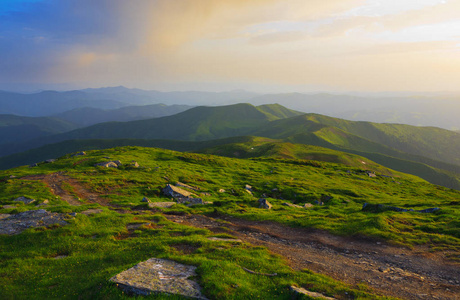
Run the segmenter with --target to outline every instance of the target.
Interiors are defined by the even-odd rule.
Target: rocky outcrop
[[[272,208],[272,204],[271,204],[264,198],[262,198],[258,200],[259,206],[259,208],[270,209]]]
[[[25,230],[29,228],[38,227],[45,227],[56,224],[61,225],[65,225],[69,224],[65,220],[68,216],[65,214],[55,213],[49,212],[43,209],[27,211],[11,215],[7,217],[0,220],[0,234],[6,234],[11,235],[18,234]]]
[[[188,278],[196,275],[196,267],[180,264],[174,261],[164,259],[152,258],[138,264],[133,267],[114,276],[110,280],[118,285],[118,287],[130,293],[141,295],[149,295],[153,293],[162,293],[175,294],[198,299],[207,299],[202,295],[200,286],[194,281]]]
[[[29,198],[22,196],[20,197],[19,197],[13,200],[13,201],[18,202],[22,202],[27,205],[28,204],[30,204],[36,201],[37,200]]]
[[[181,198],[191,198],[193,197],[192,193],[178,187],[174,186],[170,184],[167,184],[165,188],[162,190],[165,195],[176,199]]]

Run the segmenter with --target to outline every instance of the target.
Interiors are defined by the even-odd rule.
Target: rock
[[[249,195],[253,195],[253,194],[250,190],[245,189],[245,193],[246,191]]]
[[[140,201],[143,202],[147,202],[148,203],[152,201],[146,197],[142,197],[144,198]]]
[[[286,202],[282,204],[282,205],[295,208],[301,208],[303,207],[295,204],[294,204]]]
[[[245,187],[245,189],[251,192],[253,191],[252,188],[252,186],[246,184]]]
[[[206,239],[214,241],[231,242],[235,242],[242,243],[242,240],[240,239],[224,238],[213,237],[209,237]]]
[[[323,202],[316,200],[312,203],[314,204],[322,206],[323,204]]]
[[[86,210],[80,213],[86,215],[98,214],[103,212],[103,210],[101,209],[90,209]]]
[[[3,219],[7,218],[11,216],[11,214],[0,214],[0,220]]]
[[[20,197],[19,197],[13,200],[14,201],[18,202],[22,202],[27,205],[28,204],[30,204],[36,201],[37,200],[29,198],[22,196]]]
[[[310,203],[305,203],[304,206],[304,208],[309,208],[314,207],[314,205]]]
[[[34,164],[29,165],[29,167],[36,167],[39,165],[36,163],[32,163]]]
[[[129,165],[129,166],[134,168],[138,168],[139,166],[138,162],[137,162],[133,160]]]
[[[227,191],[224,189],[219,189],[218,193],[219,192],[220,193],[224,193]]]
[[[184,204],[188,206],[200,204],[202,205],[206,203],[200,198],[177,198],[177,203],[182,204]]]
[[[77,153],[72,156],[82,156],[86,155],[86,152],[82,151],[82,152]]]
[[[174,185],[167,184],[165,188],[162,190],[165,195],[169,197],[178,198],[190,198],[192,197],[192,193],[178,187],[172,186]]]
[[[36,206],[45,206],[49,204],[49,200],[46,199],[41,203]]]
[[[96,163],[94,166],[99,166],[107,168],[117,168],[118,166],[115,162],[111,161],[107,162]]]
[[[48,159],[43,162],[47,163],[52,163],[56,161],[56,159]]]
[[[23,212],[1,219],[0,220],[0,234],[6,234],[11,235],[18,234],[25,230],[29,228],[36,227],[44,227],[56,224],[63,225],[69,224],[65,221],[66,217],[66,214],[55,213],[49,212],[43,209],[38,210],[32,210]]]
[[[143,226],[148,226],[152,223],[147,223],[147,222],[145,223],[133,223],[127,224],[126,228],[129,230],[134,230],[138,229]]]
[[[266,199],[262,198],[261,197],[258,201],[259,205],[259,208],[270,209],[272,208],[272,204],[269,203]]]
[[[309,291],[303,288],[292,286],[290,286],[290,290],[293,292],[297,295],[305,295],[312,298],[317,298],[330,300],[334,300],[335,298],[328,297],[320,293]]]
[[[177,181],[175,185],[179,187],[182,187],[196,191],[200,191],[201,189],[199,187],[195,187],[188,185],[184,183],[178,182]]]
[[[441,209],[437,207],[434,208],[432,208],[421,210],[416,211],[416,212],[423,213],[432,213],[437,211]]]
[[[201,293],[201,287],[194,281],[187,278],[196,276],[196,267],[180,264],[174,261],[164,259],[152,258],[140,263],[129,269],[114,276],[110,280],[118,285],[118,287],[130,293],[141,295],[149,295],[153,293],[164,293],[175,294],[198,299],[206,299]]]
[[[382,266],[378,268],[379,271],[385,273],[389,272],[390,269],[386,267]]]
[[[169,208],[178,203],[174,202],[150,202],[149,204],[148,202],[148,207],[151,208]]]

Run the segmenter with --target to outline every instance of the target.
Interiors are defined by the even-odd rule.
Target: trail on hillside
[[[273,222],[257,221],[250,221],[224,216],[215,219],[200,215],[179,216],[175,215],[166,215],[170,220],[196,227],[205,228],[217,233],[229,233],[250,244],[264,246],[271,251],[284,257],[292,268],[298,270],[308,269],[334,278],[352,285],[365,283],[379,294],[407,299],[460,299],[460,266],[446,260],[442,255],[430,253],[425,249],[418,247],[412,250],[383,243],[364,238],[339,237],[320,230],[287,227]]]
[[[293,269],[299,270],[308,269],[318,273],[327,275],[335,279],[354,285],[362,283],[367,284],[375,293],[407,299],[460,299],[460,265],[446,259],[442,253],[430,253],[427,247],[417,246],[412,249],[394,246],[383,242],[361,237],[340,237],[320,230],[301,228],[293,228],[267,221],[252,221],[226,216],[217,216],[213,218],[200,215],[164,215],[172,221],[195,227],[208,229],[216,233],[229,233],[250,244],[264,246],[274,253],[282,256]],[[50,174],[27,176],[22,179],[35,180],[40,180],[49,186],[52,192],[71,205],[80,205],[84,203],[97,203],[123,213],[131,211],[120,209],[76,180],[59,172]],[[142,213],[152,213],[150,210]]]
[[[86,203],[97,203],[104,206],[115,206],[110,204],[108,199],[104,199],[98,194],[91,191],[87,188],[83,186],[80,182],[66,175],[62,172],[58,172],[56,173],[26,176],[21,179],[30,180],[39,180],[43,182],[50,188],[52,193],[57,196],[71,205],[77,206]]]

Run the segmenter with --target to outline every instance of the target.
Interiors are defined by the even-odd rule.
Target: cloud
[[[172,86],[174,82],[254,82],[271,84],[322,85],[333,85],[351,89],[382,86],[400,88],[405,80],[398,80],[401,74],[415,73],[411,76],[421,82],[430,76],[419,73],[444,67],[452,77],[456,73],[439,54],[453,59],[451,65],[460,65],[453,54],[457,45],[450,43],[455,39],[446,34],[435,35],[441,30],[445,30],[446,26],[430,27],[431,36],[438,36],[440,40],[423,40],[426,30],[419,27],[455,19],[460,8],[456,0],[433,6],[434,0],[428,0],[412,9],[408,6],[403,10],[387,4],[386,14],[374,15],[375,7],[366,11],[370,4],[382,2],[375,0],[224,0],[132,0],[39,0],[3,14],[0,21],[0,81],[7,82],[21,81],[75,82],[81,85],[126,85],[144,87]],[[440,80],[429,78],[433,83]]]

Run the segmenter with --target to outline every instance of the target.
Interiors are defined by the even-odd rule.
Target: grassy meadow
[[[360,166],[291,158],[255,157],[242,159],[158,149],[128,146],[102,150],[88,151],[86,156],[65,155],[55,162],[31,168],[25,166],[0,172],[0,205],[15,205],[15,208],[0,209],[0,213],[15,213],[37,208],[34,204],[24,205],[11,201],[17,197],[24,196],[36,199],[38,204],[48,199],[50,204],[44,208],[50,211],[64,213],[78,212],[76,217],[68,217],[69,226],[29,229],[16,236],[0,236],[0,298],[5,299],[132,299],[107,281],[114,275],[152,257],[171,259],[197,267],[198,281],[207,297],[214,299],[291,299],[290,285],[302,286],[341,299],[376,299],[364,284],[352,287],[309,271],[293,271],[281,257],[271,254],[264,247],[255,247],[245,243],[210,241],[209,236],[229,237],[227,234],[217,235],[208,230],[189,227],[168,221],[161,213],[201,214],[215,216],[226,215],[253,220],[268,220],[294,227],[311,227],[346,236],[365,236],[404,246],[427,245],[433,251],[448,251],[455,259],[460,252],[460,192],[431,184],[417,177],[393,171],[371,163]],[[27,175],[54,173],[59,172],[76,179],[89,189],[123,209],[124,213],[80,199],[83,205],[71,206],[54,195],[41,181],[22,179]],[[181,182],[201,189],[195,194],[214,204],[189,206],[176,204],[171,208],[151,210],[141,200],[146,196],[152,201],[170,201],[160,190],[167,184]],[[362,212],[363,203],[382,204],[418,210],[440,206],[440,211],[429,214],[387,211],[379,213]],[[124,165],[118,168],[95,167],[94,163],[119,159]],[[263,195],[274,207],[270,210],[259,209],[257,201]],[[284,207],[285,202],[302,205],[316,201],[325,203],[308,208]],[[264,273],[279,273],[273,277],[259,276],[245,272],[242,267]],[[79,213],[90,208],[103,208],[103,213],[86,215]],[[170,296],[152,295],[145,299],[177,299]],[[378,177],[369,177],[365,171],[374,168]],[[245,185],[252,185],[253,195],[246,192]],[[131,161],[138,161],[140,168],[128,166]],[[127,229],[134,224],[143,224],[135,229]],[[346,156],[347,160],[354,161],[356,157]],[[65,187],[72,194],[72,185]]]

